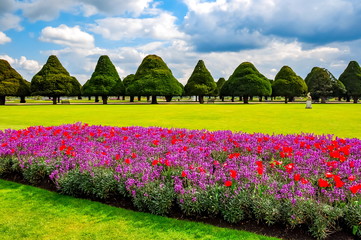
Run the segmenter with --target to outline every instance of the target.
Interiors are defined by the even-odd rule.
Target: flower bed
[[[229,131],[221,131],[211,132],[203,130],[169,129],[162,128],[90,126],[86,124],[77,124],[48,127],[32,127],[22,130],[10,130],[0,131],[0,176],[14,172],[20,172],[26,180],[35,183],[47,177],[53,181],[61,192],[75,196],[90,196],[105,199],[111,197],[130,197],[138,209],[156,214],[165,215],[177,204],[186,215],[219,216],[232,223],[236,223],[244,219],[254,219],[264,221],[269,224],[281,222],[293,227],[306,223],[314,237],[323,238],[331,231],[345,225],[356,235],[361,236],[361,141],[357,139],[342,139],[331,136],[317,136],[309,134],[293,135],[275,135],[236,133]]]

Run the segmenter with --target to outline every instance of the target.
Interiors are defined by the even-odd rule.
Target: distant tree
[[[334,77],[328,70],[324,68],[314,67],[305,79],[305,81],[308,87],[308,91],[310,92],[313,99],[313,100],[318,101],[319,98],[321,98],[321,103],[326,103],[326,101],[327,97],[334,96],[338,95],[341,92],[345,92],[346,90],[343,84]]]
[[[125,95],[131,96],[130,97],[130,102],[134,102],[134,96],[136,95],[131,95],[133,94],[129,92],[128,87],[134,80],[134,76],[136,75],[133,74],[131,74],[127,76],[123,79],[123,83],[125,88]]]
[[[118,97],[125,94],[125,89],[123,81],[122,82],[120,78],[119,79],[111,90],[111,94],[115,96],[119,96]]]
[[[144,58],[135,75],[134,76],[134,80],[128,85],[127,90],[127,94],[135,96],[137,95],[146,96],[152,96],[152,104],[157,104],[157,96],[180,96],[182,93],[182,89],[179,83],[165,63],[159,56],[153,55],[149,55]]]
[[[193,96],[195,95],[198,96],[199,101],[202,105],[204,102],[204,96],[208,96],[214,94],[217,88],[217,86],[212,76],[206,67],[203,61],[204,60],[199,60],[193,72],[188,80],[188,81],[184,88],[185,90],[186,95]]]
[[[215,95],[220,97],[221,100],[224,101],[224,96],[221,95],[221,90],[223,86],[226,81],[223,77],[222,78],[218,78],[220,79],[216,82],[217,86],[216,93]]]
[[[24,80],[20,82],[20,87],[18,91],[17,96],[21,97],[20,98],[20,103],[26,103],[25,97],[31,95],[30,86],[30,82],[29,82],[25,80]]]
[[[230,77],[228,81],[225,82],[222,89],[225,88],[226,95],[233,96],[231,97],[238,96],[242,96],[244,104],[247,104],[249,97],[256,96],[270,96],[272,92],[271,84],[269,80],[257,70],[253,64],[248,62],[244,62],[237,67],[234,72]],[[224,92],[221,91],[223,95]]]
[[[0,59],[0,105],[5,105],[6,100],[6,96],[24,96],[24,101],[26,96],[30,95],[30,90],[28,85],[27,84],[28,82],[22,78],[22,76],[13,68],[10,65],[6,60]]]
[[[108,56],[102,54],[98,60],[97,64],[93,73],[91,77],[88,81],[84,86],[82,90],[83,91],[83,95],[88,96],[101,96],[102,98],[103,104],[107,104],[108,100],[108,96],[112,95],[112,91],[115,90],[114,88],[117,82],[121,81],[117,71],[115,67]]]
[[[220,90],[220,96],[222,96],[222,100],[224,100],[224,96],[231,96],[232,98],[232,102],[234,102],[234,97],[235,97],[234,93],[234,89],[232,89],[231,84],[229,80],[226,80],[222,86]]]
[[[344,72],[340,75],[339,80],[343,83],[347,90],[346,94],[349,102],[350,97],[352,97],[354,103],[357,103],[361,95],[361,68],[357,62],[355,61],[351,61],[348,65]]]
[[[53,97],[53,104],[57,104],[57,98],[61,96],[75,96],[80,94],[80,84],[75,77],[72,77],[62,65],[56,56],[52,55],[48,58],[46,63],[38,73],[32,78],[31,85],[31,89],[32,95]]]
[[[297,96],[301,96],[303,94],[307,93],[307,86],[303,79],[301,77],[297,76],[295,72],[289,67],[287,66],[283,66],[276,76],[274,81],[272,85],[272,92],[274,96],[284,96],[285,98],[285,103],[287,103],[289,99],[292,99]]]

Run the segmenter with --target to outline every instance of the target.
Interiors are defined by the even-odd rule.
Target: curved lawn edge
[[[193,222],[168,218],[109,206],[101,203],[88,200],[75,198],[33,187],[3,180],[0,180],[0,230],[2,239],[122,239],[158,239],[162,240],[179,239],[236,239],[275,240],[279,238],[268,237],[248,232],[217,227],[197,222]]]

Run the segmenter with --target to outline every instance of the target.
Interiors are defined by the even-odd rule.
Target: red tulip
[[[330,186],[329,182],[321,178],[318,180],[318,185],[321,187],[329,187]]]
[[[228,187],[232,186],[232,181],[231,181],[227,180],[229,181],[225,181],[224,185],[227,187]]]

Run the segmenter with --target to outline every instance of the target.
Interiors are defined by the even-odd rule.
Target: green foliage
[[[172,183],[168,181],[164,183],[160,181],[156,181],[152,182],[147,182],[142,188],[138,189],[136,193],[133,197],[133,202],[135,206],[139,209],[143,211],[148,211],[153,214],[164,215],[168,214],[172,207],[175,195],[174,190]]]
[[[123,81],[122,82],[120,78],[113,87],[111,91],[111,94],[115,96],[120,96],[125,94],[125,87]]]
[[[226,81],[224,78],[221,78],[216,82],[217,86],[216,95],[217,95],[219,96],[221,92],[221,90],[223,86]]]
[[[11,67],[9,63],[6,60],[0,59],[0,96],[25,96],[30,94],[30,90],[28,85],[27,84],[27,83],[17,71]]]
[[[96,197],[100,199],[107,199],[117,193],[117,187],[118,183],[114,178],[114,172],[108,169],[100,168],[94,168],[92,175],[88,172],[80,172],[79,169],[74,169],[68,172],[64,175],[59,177],[59,186],[62,193],[77,197],[92,196]]]
[[[348,65],[344,72],[340,75],[339,80],[343,83],[347,90],[347,94],[348,96],[357,97],[357,98],[361,96],[361,68],[357,62],[355,61],[351,61]]]
[[[102,54],[98,60],[95,70],[91,77],[83,87],[81,92],[86,96],[107,96],[111,95],[114,91],[118,93],[122,91],[121,80],[115,67],[108,56]],[[116,95],[120,95],[122,94],[114,94]],[[115,86],[118,85],[118,88]]]
[[[195,95],[202,96],[213,95],[217,88],[217,86],[212,76],[206,67],[203,61],[204,60],[199,60],[187,83],[184,88],[185,90],[185,94],[190,96]]]
[[[144,58],[135,75],[132,83],[127,86],[127,95],[134,96],[138,95],[147,96],[180,96],[182,93],[182,89],[177,80],[173,75],[171,71],[167,66],[165,62],[159,57],[155,55],[149,55]]]
[[[361,200],[357,201],[356,201],[348,203],[346,207],[347,208],[345,214],[345,219],[348,226],[352,231],[353,235],[358,236],[356,237],[361,237],[361,206],[360,202]]]
[[[136,75],[133,74],[131,74],[127,76],[123,79],[123,83],[125,88],[125,94],[131,96],[133,96],[129,93],[128,89],[128,86],[131,85],[134,80],[134,76]]]
[[[335,96],[341,92],[345,92],[346,91],[344,85],[333,76],[327,69],[316,67],[314,67],[310,73],[306,77],[305,81],[308,87],[308,91],[312,94],[311,95],[314,99],[321,98],[324,100],[328,97],[333,96]]]
[[[52,55],[48,59],[46,63],[42,68],[32,79],[30,88],[32,95],[49,96],[55,97],[60,96],[75,96],[79,95],[80,91],[80,84],[75,77],[72,77],[62,65],[56,56]]]
[[[245,97],[254,96],[267,96],[271,95],[272,91],[271,85],[268,79],[257,70],[253,64],[248,62],[244,62],[237,67],[234,72],[230,77],[228,81],[226,81],[221,90],[221,95],[228,96],[241,96]]]
[[[272,85],[272,92],[273,96],[285,96],[286,98],[290,98],[303,95],[307,92],[307,86],[303,79],[301,77],[297,76],[295,72],[289,67],[287,66],[283,66],[276,76],[274,81]]]

